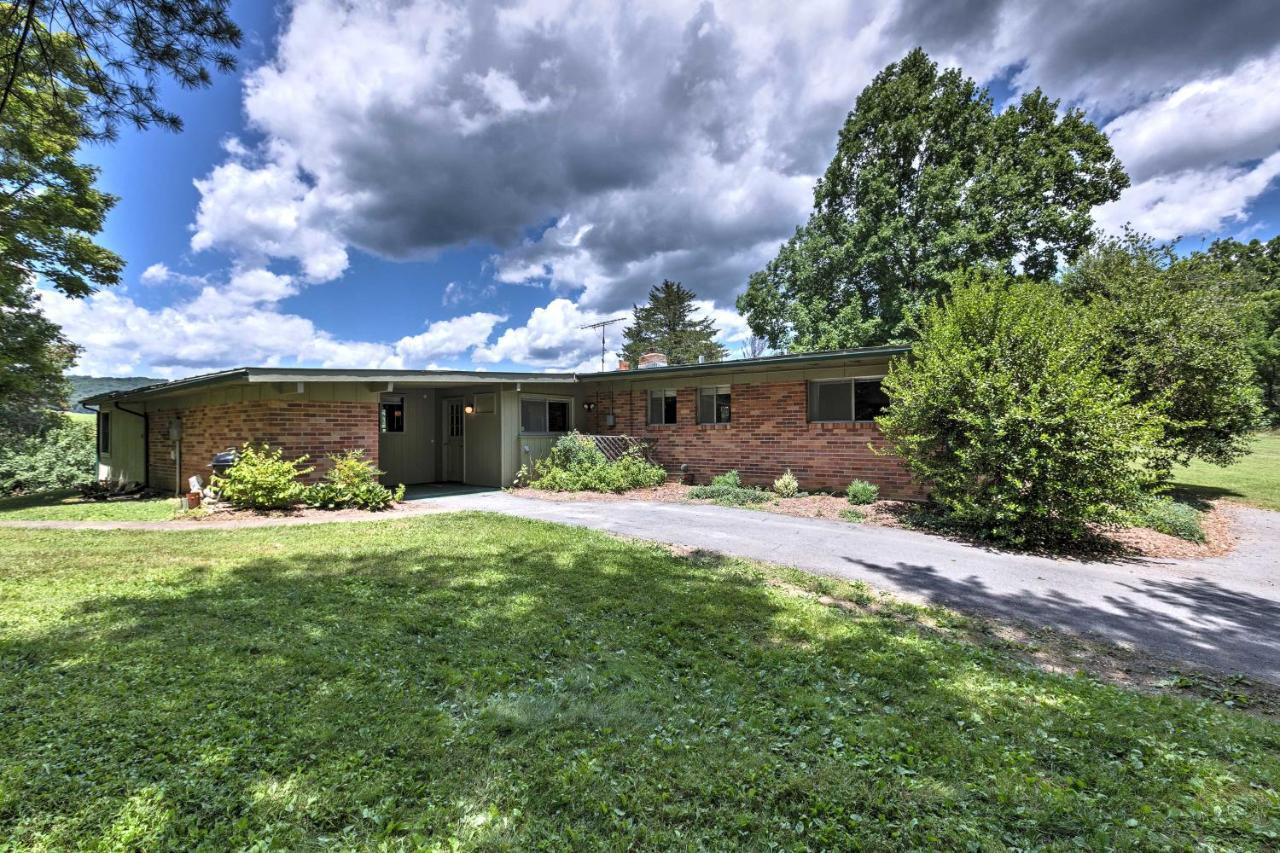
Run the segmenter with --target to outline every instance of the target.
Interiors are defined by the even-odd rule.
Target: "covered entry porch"
[[[455,377],[433,376],[388,382],[378,395],[378,464],[388,485],[450,483],[471,486],[502,487],[511,485],[520,467],[545,454],[559,436],[580,426],[581,395],[572,376],[509,380],[481,382],[475,373]]]

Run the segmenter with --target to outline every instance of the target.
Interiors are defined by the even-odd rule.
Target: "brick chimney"
[[[624,359],[620,359],[617,366],[617,370],[621,371],[630,370],[630,362]]]
[[[664,367],[668,365],[667,357],[663,353],[653,352],[642,354],[639,360],[637,367],[641,369],[657,367]]]

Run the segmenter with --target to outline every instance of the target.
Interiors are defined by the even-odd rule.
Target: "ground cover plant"
[[[1167,495],[1150,495],[1139,501],[1124,520],[1131,526],[1147,528],[1194,542],[1205,542],[1205,535],[1200,520],[1200,511],[1190,504]]]
[[[1255,435],[1251,454],[1235,464],[1220,466],[1196,460],[1174,471],[1172,478],[1177,489],[1193,493],[1205,498],[1225,498],[1250,504],[1266,509],[1280,511],[1280,432],[1273,431]]]
[[[121,521],[165,521],[173,518],[178,509],[177,500],[171,497],[159,497],[108,501],[86,500],[76,491],[66,489],[0,498],[0,520]]]
[[[1274,848],[1280,829],[1280,723],[1218,705],[1139,693],[1033,669],[996,647],[969,642],[960,619],[939,610],[858,608],[866,592],[795,573],[617,540],[593,532],[502,517],[471,514],[367,523],[173,533],[0,530],[0,836],[12,849],[418,847],[811,848]]]
[[[662,467],[647,460],[641,447],[633,446],[615,460],[609,460],[592,439],[575,431],[560,437],[547,456],[534,462],[533,467],[523,466],[517,477],[518,482],[528,483],[532,488],[550,491],[588,491],[617,493],[658,485],[666,480],[666,472]]]

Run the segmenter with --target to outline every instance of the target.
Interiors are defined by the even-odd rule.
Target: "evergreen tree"
[[[713,340],[718,332],[710,318],[695,318],[693,302],[697,296],[678,282],[664,280],[662,284],[651,288],[647,305],[633,305],[634,320],[624,331],[624,346],[619,356],[637,366],[641,356],[649,352],[663,352],[671,365],[723,360],[727,355],[727,349]]]

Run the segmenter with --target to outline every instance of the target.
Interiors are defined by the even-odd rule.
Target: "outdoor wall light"
[[[596,402],[584,402],[583,407],[585,411],[590,412],[594,411],[596,407]]]
[[[475,410],[474,406],[471,404],[466,404],[463,409],[464,413],[468,415],[473,414]]]

